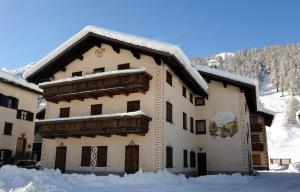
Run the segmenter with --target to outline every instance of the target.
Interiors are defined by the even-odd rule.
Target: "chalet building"
[[[27,158],[28,155],[31,154],[33,142],[34,122],[34,116],[37,103],[37,97],[42,94],[42,90],[40,89],[34,84],[26,82],[23,78],[14,75],[1,70],[0,71],[0,161],[10,162],[14,159],[19,158]]]
[[[33,67],[24,73],[24,77],[31,82],[38,84],[44,90],[43,95],[47,102],[45,113],[45,119],[36,121],[36,127],[43,138],[41,160],[43,166],[47,168],[58,168],[64,172],[68,172],[106,174],[111,173],[119,174],[136,172],[140,168],[146,171],[155,171],[166,168],[170,172],[191,175],[203,175],[209,173],[225,173],[238,172],[249,175],[253,170],[249,113],[257,113],[257,82],[239,76],[209,73],[199,67],[198,71],[191,65],[190,61],[181,49],[177,46],[95,27],[88,26],[43,58]]]
[[[268,150],[267,139],[266,126],[271,126],[274,117],[273,116],[272,112],[266,110],[262,110],[255,113],[251,113],[250,116],[251,138],[252,146],[252,150],[253,168],[257,170],[269,170],[269,161]]]

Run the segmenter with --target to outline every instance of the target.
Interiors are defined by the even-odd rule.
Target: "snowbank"
[[[2,70],[0,68],[0,79],[13,83],[17,85],[19,85],[41,93],[44,91],[41,89],[36,85],[32,83],[27,82],[26,80],[19,76]]]
[[[114,175],[103,176],[72,174],[61,174],[60,171],[47,169],[40,171],[24,169],[21,169],[14,166],[5,166],[0,169],[0,192],[12,191],[33,192],[38,191],[42,192],[59,191],[77,192],[86,191],[90,192],[97,191],[104,191],[108,192],[119,191],[138,191],[151,192],[161,191],[175,192],[173,191],[183,192],[195,191],[202,192],[218,192],[216,191],[225,192],[240,191],[244,192],[261,191],[270,191],[274,192],[291,191],[299,191],[300,189],[299,182],[300,174],[275,172],[277,173],[260,172],[260,176],[255,177],[249,176],[241,176],[240,174],[226,175],[214,175],[192,178],[187,178],[182,175],[175,175],[165,171],[160,171],[156,173],[150,172],[142,172],[141,170],[134,174],[122,177]]]

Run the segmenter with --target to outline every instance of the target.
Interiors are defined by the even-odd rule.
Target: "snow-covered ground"
[[[287,102],[290,96],[281,97],[281,93],[277,92],[272,86],[270,82],[270,77],[266,75],[260,85],[260,100],[264,105],[265,108],[274,111],[276,114],[271,127],[267,127],[268,146],[269,154],[269,158],[291,158],[293,163],[300,162],[300,126],[296,127],[288,128],[284,126],[284,119],[285,113],[287,106]]]
[[[122,177],[113,175],[105,176],[70,174],[62,174],[58,171],[52,170],[45,170],[41,171],[22,169],[12,166],[5,166],[0,169],[0,192],[4,192],[8,191],[13,192],[33,192],[37,191],[42,192],[58,192],[65,191],[74,192],[85,191],[89,192],[98,191],[104,192],[117,191],[136,191],[151,192],[162,191],[166,192],[170,191],[191,192],[195,191],[200,192],[230,192],[234,191],[245,192],[250,192],[254,191],[259,192],[300,192],[300,173],[292,172],[259,172],[259,176],[241,176],[240,174],[226,175],[214,175],[198,177],[189,179],[182,175],[175,175],[165,171],[161,171],[157,173],[145,173],[140,171],[135,174]]]

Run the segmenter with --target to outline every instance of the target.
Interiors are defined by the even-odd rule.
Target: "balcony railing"
[[[261,132],[263,129],[263,125],[258,123],[254,124],[250,124],[251,132]]]
[[[44,91],[43,95],[46,100],[52,102],[78,100],[82,100],[86,98],[96,98],[100,97],[105,96],[113,97],[114,95],[123,94],[127,95],[130,93],[141,92],[146,93],[149,89],[149,81],[152,79],[151,75],[144,71],[135,71],[131,72],[128,70],[131,73],[120,73],[122,72],[110,74],[111,73],[106,72],[107,75],[101,75],[96,74],[90,75],[86,77],[76,77],[72,79],[68,80],[60,81],[60,80],[48,83],[40,84],[40,86]]]
[[[252,151],[264,151],[264,143],[258,142],[253,142],[252,145]]]
[[[125,115],[106,117],[108,116],[93,116],[78,118],[64,118],[51,120],[43,120],[35,122],[37,127],[38,127],[43,138],[68,137],[75,137],[88,136],[93,137],[97,135],[104,136],[117,135],[121,135],[125,136],[129,134],[145,135],[148,131],[149,127],[149,121],[151,121],[151,118],[147,116],[142,114],[136,115]]]

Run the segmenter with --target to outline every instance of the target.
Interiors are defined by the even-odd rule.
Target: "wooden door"
[[[131,146],[127,145],[125,151],[125,172],[129,174],[137,172],[139,168],[139,146],[135,145]]]
[[[198,172],[198,176],[205,175],[207,175],[207,170],[206,157],[206,153],[197,153],[197,160]]]
[[[56,150],[55,166],[55,169],[60,169],[60,170],[63,174],[65,171],[66,157],[67,147],[66,147],[60,146],[62,147],[57,147]]]
[[[26,138],[17,138],[16,153],[16,158],[23,158],[25,157],[26,143]]]

